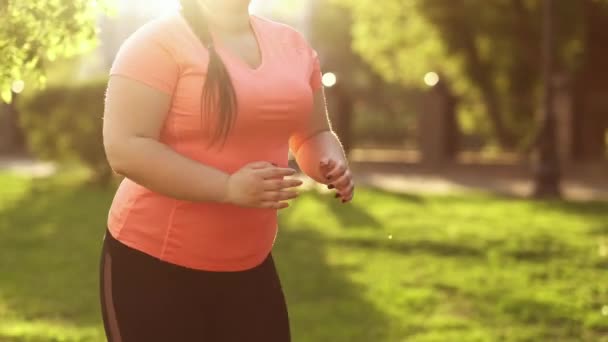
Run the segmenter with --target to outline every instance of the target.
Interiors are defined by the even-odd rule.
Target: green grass
[[[294,342],[509,341],[608,341],[608,203],[537,202],[468,194],[445,196],[398,195],[366,189],[359,191],[355,203],[345,206],[322,194],[312,191],[301,196],[293,206],[280,214],[281,224],[275,255],[289,305]],[[47,180],[33,180],[0,172],[0,341],[103,341],[97,295],[97,267],[107,211],[113,195],[113,191],[80,185],[81,176],[62,172],[62,176]]]

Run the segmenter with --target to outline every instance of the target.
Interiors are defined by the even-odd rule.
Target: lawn
[[[361,188],[353,205],[343,206],[325,194],[313,190],[303,195],[280,215],[282,223],[274,252],[289,305],[294,342],[509,341],[608,341],[608,203],[533,202],[478,194],[460,194],[449,196],[399,195]],[[99,251],[112,191],[84,185],[75,174],[61,172],[62,176],[44,180],[35,180],[0,172],[0,341],[104,341],[98,310],[97,285]]]

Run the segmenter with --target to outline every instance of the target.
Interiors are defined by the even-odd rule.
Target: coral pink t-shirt
[[[318,56],[299,32],[285,25],[254,16],[249,18],[260,48],[262,61],[259,67],[253,69],[243,60],[216,42],[216,48],[230,74],[238,99],[237,118],[221,152],[217,147],[208,148],[209,139],[202,121],[208,116],[200,113],[200,102],[208,61],[208,53],[180,14],[175,14],[149,22],[127,39],[119,50],[110,73],[130,78],[170,95],[173,99],[161,133],[160,141],[169,146],[176,152],[201,163],[232,173],[253,161],[268,161],[284,167],[288,164],[289,139],[303,132],[313,110],[313,93],[322,87]],[[228,204],[180,200],[152,191],[125,177],[119,186],[109,211],[107,224],[111,234],[124,244],[165,261],[190,268],[214,271],[235,271],[249,269],[261,263],[272,249],[277,232],[277,211],[273,209],[244,208]]]

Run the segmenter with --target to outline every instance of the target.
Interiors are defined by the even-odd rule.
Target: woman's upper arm
[[[311,56],[311,67],[312,71],[309,80],[309,84],[313,93],[313,111],[307,124],[295,132],[290,139],[290,147],[292,151],[296,152],[304,141],[320,132],[331,130],[331,126],[328,113],[325,93],[321,79],[321,71],[319,59],[317,52],[311,48],[309,49]]]
[[[313,99],[313,112],[311,116],[310,125],[308,129],[308,134],[314,134],[320,131],[327,130],[331,130],[331,126],[328,113],[324,88],[320,87],[314,92]]]
[[[170,108],[171,96],[165,93],[133,79],[116,75],[110,77],[106,94],[103,129],[104,143],[108,146],[120,146],[122,141],[131,137],[144,137],[158,139],[164,122]]]
[[[176,59],[171,52],[170,44],[157,29],[148,26],[141,29],[128,38],[123,44],[117,54],[112,66],[106,94],[103,127],[104,143],[108,149],[120,148],[126,138],[135,137],[145,137],[158,139],[165,119],[170,109],[171,99],[179,77],[179,67]]]

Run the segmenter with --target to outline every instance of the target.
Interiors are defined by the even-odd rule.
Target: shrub
[[[21,97],[18,105],[20,124],[25,132],[27,145],[30,151],[39,158],[64,162],[77,161],[82,163],[93,171],[93,181],[98,183],[107,184],[111,181],[113,173],[107,162],[103,146],[102,130],[104,99],[107,80],[106,78],[68,86],[51,86],[29,97]]]

